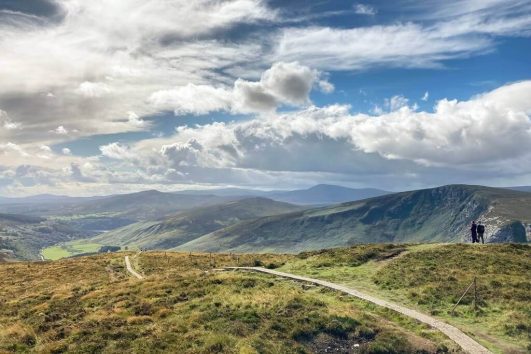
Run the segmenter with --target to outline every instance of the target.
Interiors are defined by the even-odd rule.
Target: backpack
[[[478,225],[477,228],[477,232],[481,234],[484,233],[485,229],[484,225]]]

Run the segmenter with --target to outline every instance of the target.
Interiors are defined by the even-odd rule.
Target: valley
[[[28,210],[24,215],[11,213],[18,221],[0,220],[0,249],[13,250],[19,259],[39,259],[41,254],[48,259],[52,259],[97,252],[102,245],[134,250],[140,249],[212,252],[292,253],[366,243],[403,243],[470,242],[469,227],[472,220],[481,220],[487,225],[486,238],[487,243],[511,242],[526,243],[531,236],[531,193],[516,190],[464,185],[450,185],[431,189],[394,193],[338,204],[319,205],[293,204],[260,196],[251,196],[249,190],[221,190],[220,196],[193,191],[175,194],[150,191],[116,196],[91,198],[53,204],[33,204],[29,202],[1,205],[2,210],[10,212],[22,212],[22,206]],[[340,188],[320,185],[310,189],[290,192],[302,201],[320,195],[321,202],[335,198]],[[330,193],[327,198],[323,190],[328,188]],[[248,194],[241,197],[237,193]]]

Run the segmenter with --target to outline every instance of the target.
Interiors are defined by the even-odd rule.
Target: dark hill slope
[[[522,192],[477,186],[451,185],[437,188],[398,193],[340,205],[303,211],[263,218],[237,224],[194,240],[177,248],[179,250],[281,252],[294,252],[334,247],[359,243],[400,242],[459,242],[468,238],[468,227],[471,221],[481,219],[487,223],[486,237],[488,242],[501,242],[505,241],[526,242],[526,229],[531,222],[531,194]]]
[[[166,249],[178,246],[200,236],[242,221],[272,215],[285,213],[300,209],[300,207],[285,203],[273,201],[269,199],[256,197],[205,207],[193,209],[162,220],[135,223],[94,237],[91,241],[102,244],[123,246],[130,245],[152,249]]]

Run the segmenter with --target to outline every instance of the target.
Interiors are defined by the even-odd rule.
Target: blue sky
[[[453,183],[468,183],[500,186],[531,184],[531,122],[529,117],[531,109],[531,3],[519,0],[399,1],[330,1],[200,0],[195,2],[152,0],[83,1],[43,0],[28,2],[0,0],[0,168],[0,195],[26,195],[46,192],[86,195],[157,188],[163,190],[233,186],[256,188],[298,188],[320,183],[399,190]]]

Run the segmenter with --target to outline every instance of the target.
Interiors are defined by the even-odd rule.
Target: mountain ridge
[[[295,252],[343,246],[359,243],[416,242],[458,242],[467,240],[469,223],[473,220],[482,219],[487,225],[486,237],[488,242],[527,242],[528,229],[531,222],[531,196],[527,193],[483,186],[451,185],[406,192],[401,192],[354,202],[294,212],[289,214],[266,217],[237,224],[201,237],[178,247],[174,250],[253,252]]]

